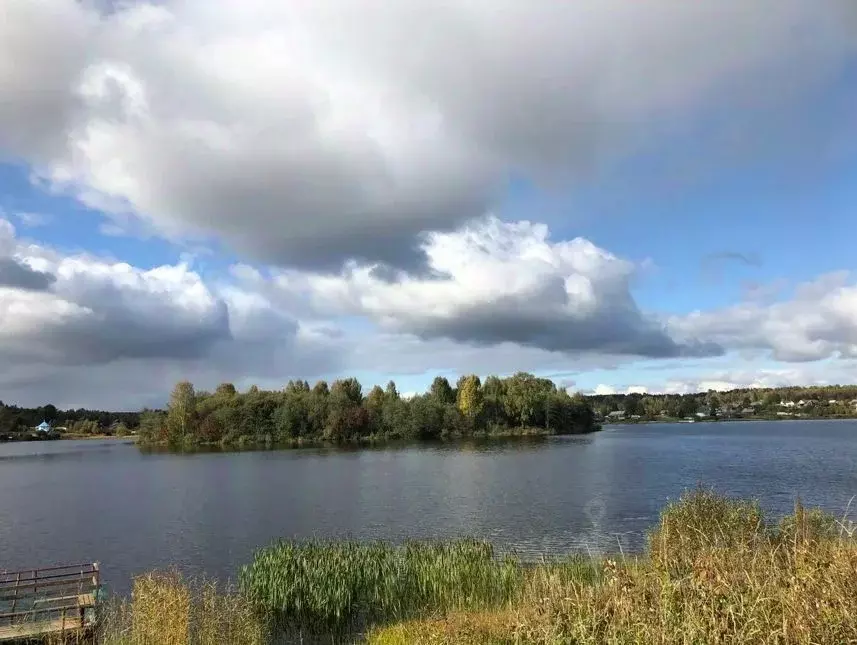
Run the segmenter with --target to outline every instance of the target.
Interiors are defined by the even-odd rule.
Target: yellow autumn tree
[[[476,375],[471,374],[460,379],[458,385],[457,398],[456,402],[459,410],[466,418],[473,422],[477,419],[482,410],[483,404],[483,397],[480,378]]]

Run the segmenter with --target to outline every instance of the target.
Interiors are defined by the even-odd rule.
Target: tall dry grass
[[[214,582],[203,580],[188,580],[176,572],[146,574],[135,579],[130,600],[120,600],[109,603],[102,612],[99,645],[263,645],[269,642],[269,634],[265,621],[260,619],[243,596],[233,589],[220,587]]]
[[[857,642],[857,546],[853,525],[816,510],[808,511],[798,502],[794,514],[774,525],[766,523],[757,504],[725,498],[705,490],[696,490],[665,509],[649,538],[648,552],[640,557],[605,560],[597,576],[570,576],[567,580],[539,566],[527,580],[519,603],[489,616],[451,615],[374,630],[368,640],[374,645],[452,644],[461,645],[541,644],[608,645],[678,644],[687,645],[838,645]]]

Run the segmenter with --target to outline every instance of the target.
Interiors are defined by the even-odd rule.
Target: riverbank
[[[596,559],[575,555],[528,565],[513,556],[498,558],[489,545],[478,541],[420,543],[398,546],[381,543],[280,543],[258,551],[253,562],[242,570],[239,587],[230,589],[186,581],[176,574],[152,574],[136,579],[132,600],[110,605],[101,640],[106,645],[206,642],[263,645],[288,635],[303,642],[365,642],[376,645],[558,643],[728,643],[752,645],[775,642],[832,645],[857,640],[857,543],[851,523],[797,505],[793,514],[776,523],[767,523],[757,504],[724,498],[700,489],[664,508],[643,553]]]
[[[786,416],[768,416],[738,417],[713,417],[679,418],[664,417],[652,419],[625,419],[617,421],[601,420],[604,425],[640,425],[663,424],[710,423],[753,422],[780,421],[857,421],[857,416],[851,415],[835,415],[819,416],[803,414],[795,414]]]
[[[122,440],[135,442],[138,441],[138,436],[133,434],[120,435],[110,434],[95,434],[61,433],[57,432],[41,433],[36,432],[31,433],[0,436],[0,443],[5,442],[11,443],[16,442],[57,441],[70,440]]]
[[[556,433],[539,427],[507,428],[491,431],[475,431],[467,434],[451,433],[426,439],[414,438],[403,438],[399,436],[373,435],[346,438],[336,441],[327,440],[322,437],[302,437],[275,441],[273,437],[264,437],[242,436],[235,440],[223,440],[212,442],[194,440],[176,444],[165,441],[155,441],[138,439],[137,443],[143,451],[160,452],[223,452],[249,450],[282,450],[306,448],[319,449],[339,449],[380,448],[393,446],[424,445],[446,445],[465,444],[469,442],[485,442],[524,439],[541,439],[560,436],[578,436],[592,434],[603,429],[603,425],[597,424],[584,431],[568,433]]]

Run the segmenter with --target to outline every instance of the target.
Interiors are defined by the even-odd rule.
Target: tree
[[[168,409],[166,425],[170,442],[183,441],[195,431],[196,411],[196,399],[194,387],[189,381],[183,381],[176,384],[171,395]]]
[[[461,379],[458,386],[457,397],[457,408],[461,413],[469,422],[473,427],[482,411],[483,405],[483,395],[481,387],[481,382],[478,376],[474,375],[469,375]]]
[[[154,443],[161,440],[164,433],[165,421],[165,415],[160,412],[152,410],[144,409],[141,413],[138,433],[142,442]]]
[[[226,398],[230,398],[236,396],[237,392],[235,386],[231,383],[223,383],[218,385],[215,391],[215,396]]]
[[[522,427],[530,426],[535,427],[544,426],[545,397],[556,389],[551,380],[537,378],[532,374],[520,372],[506,380],[505,410],[511,422]]]
[[[367,396],[364,402],[365,407],[369,416],[369,421],[371,432],[375,433],[379,433],[383,431],[383,410],[386,399],[384,391],[380,386],[375,385]]]
[[[49,423],[51,423],[57,419],[57,408],[51,404],[47,404],[41,408],[41,412],[43,419]]]
[[[330,389],[331,395],[340,394],[344,395],[347,400],[353,405],[360,405],[363,399],[362,392],[362,386],[356,378],[353,377],[345,379],[339,379],[334,381]]]
[[[455,395],[449,382],[444,376],[436,376],[433,381],[430,388],[430,395],[438,402],[444,405],[452,405],[455,401]]]
[[[385,398],[388,400],[396,400],[401,399],[395,383],[392,379],[387,384],[385,390]]]

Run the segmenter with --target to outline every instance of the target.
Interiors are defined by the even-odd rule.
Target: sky
[[[277,389],[294,377],[312,381],[354,375],[368,388],[394,378],[401,392],[422,392],[436,375],[535,373],[581,393],[690,391],[857,382],[857,67],[857,5],[851,0],[577,0],[450,0],[315,0],[311,3],[268,0],[160,0],[152,3],[79,0],[3,0],[0,39],[0,400],[7,403],[124,409],[163,405],[174,382],[187,379],[203,390],[223,382]]]

